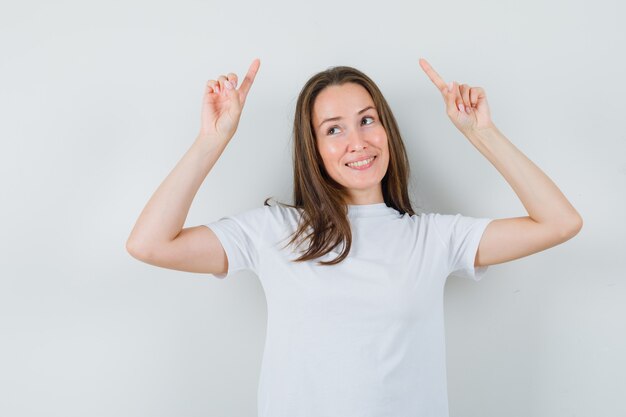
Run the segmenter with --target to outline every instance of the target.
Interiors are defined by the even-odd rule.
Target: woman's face
[[[365,88],[355,83],[344,83],[346,84],[328,86],[319,93],[313,105],[312,120],[316,136],[317,146],[323,160],[323,164],[330,177],[347,189],[350,197],[347,204],[371,204],[384,202],[382,191],[381,182],[386,173],[389,161],[388,140],[371,96]],[[360,166],[354,166],[354,162],[360,162]]]

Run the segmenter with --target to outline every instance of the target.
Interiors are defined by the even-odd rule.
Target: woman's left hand
[[[486,95],[484,89],[480,87],[472,87],[466,84],[460,85],[453,81],[448,84],[439,76],[425,59],[421,58],[419,64],[442,94],[446,105],[446,110],[449,117],[453,123],[462,133],[466,135],[472,132],[486,128],[494,127],[491,117]]]

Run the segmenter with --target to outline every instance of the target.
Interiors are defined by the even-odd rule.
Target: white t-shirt
[[[268,315],[266,339],[258,389],[258,417],[448,417],[443,298],[445,281],[450,274],[477,280],[482,278],[488,267],[474,268],[474,261],[481,236],[491,219],[432,213],[409,216],[381,203],[367,205],[350,205],[347,211],[352,230],[352,247],[346,259],[334,266],[319,266],[315,261],[289,262],[297,257],[292,245],[282,250],[297,227],[299,210],[284,206],[264,206],[206,224],[219,237],[228,258],[229,271],[216,277],[223,278],[245,269],[255,271],[266,294]],[[332,260],[341,250],[337,249],[317,260]]]

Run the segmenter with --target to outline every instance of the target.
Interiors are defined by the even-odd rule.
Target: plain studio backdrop
[[[0,416],[198,416],[255,417],[256,393],[265,338],[266,304],[262,287],[255,274],[244,272],[227,279],[158,268],[135,260],[125,250],[125,241],[148,199],[191,145],[199,129],[201,97],[206,81],[232,71],[242,77],[255,56],[263,61],[248,98],[237,133],[201,187],[191,207],[185,226],[190,227],[261,206],[265,197],[292,202],[291,126],[296,98],[305,81],[313,74],[334,65],[354,65],[376,81],[396,114],[411,161],[411,197],[417,211],[497,218],[528,215],[507,182],[449,121],[440,94],[417,63],[424,56],[445,79],[485,88],[496,126],[556,183],[585,220],[582,231],[568,242],[532,256],[491,267],[481,282],[450,277],[444,291],[450,411],[452,417],[497,417],[626,416],[626,291],[624,271],[626,225],[625,56],[624,4],[618,1],[475,1],[425,2],[373,1],[160,2],[128,1],[4,2],[0,8],[0,179],[2,187],[0,257]]]

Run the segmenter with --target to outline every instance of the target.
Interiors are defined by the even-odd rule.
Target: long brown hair
[[[313,106],[319,93],[328,86],[355,83],[365,88],[372,98],[388,138],[389,162],[387,171],[381,182],[382,191],[385,204],[401,213],[414,214],[408,193],[408,183],[410,172],[408,157],[397,124],[390,108],[376,84],[365,74],[354,68],[346,66],[337,66],[318,73],[311,77],[300,92],[296,105],[293,130],[294,198],[294,205],[282,204],[295,208],[301,209],[301,218],[298,226],[287,245],[294,243],[298,246],[308,240],[308,247],[295,262],[312,260],[325,255],[342,243],[343,249],[339,256],[330,261],[317,261],[322,265],[331,265],[339,263],[346,258],[351,248],[352,236],[347,213],[347,190],[328,175],[317,147],[315,132],[312,121]]]

